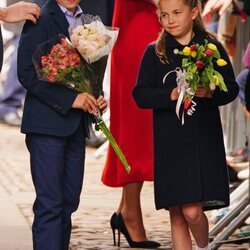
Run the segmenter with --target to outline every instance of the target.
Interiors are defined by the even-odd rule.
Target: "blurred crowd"
[[[209,30],[216,35],[220,42],[223,44],[227,51],[233,64],[237,82],[240,88],[239,97],[232,103],[221,108],[221,116],[223,124],[225,143],[227,153],[228,165],[238,172],[243,169],[236,164],[241,163],[245,163],[245,169],[244,179],[248,176],[250,170],[246,169],[249,155],[249,147],[248,149],[250,131],[249,122],[249,112],[246,108],[246,102],[249,101],[244,98],[249,95],[245,95],[247,89],[244,88],[249,81],[250,55],[250,1],[233,1],[229,0],[223,1],[217,1],[209,0],[205,5],[203,13],[204,15],[204,20]]]

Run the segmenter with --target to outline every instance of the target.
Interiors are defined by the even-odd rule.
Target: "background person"
[[[110,111],[110,129],[124,153],[131,167],[131,174],[125,172],[121,163],[114,152],[111,146],[109,146],[106,162],[102,176],[102,182],[106,185],[112,187],[122,187],[123,190],[120,204],[116,211],[111,218],[111,226],[113,230],[117,229],[116,219],[117,215],[122,216],[128,232],[127,239],[130,238],[129,243],[131,247],[156,247],[161,245],[155,242],[149,241],[148,242],[144,227],[140,201],[140,194],[144,181],[153,181],[153,159],[152,136],[152,111],[141,110],[137,107],[132,97],[132,90],[136,80],[142,54],[147,44],[155,40],[160,29],[156,14],[155,13],[156,9],[153,3],[149,0],[134,0],[130,1],[124,0],[117,0],[115,3],[113,19],[113,26],[120,28],[117,41],[112,52],[111,61]]]

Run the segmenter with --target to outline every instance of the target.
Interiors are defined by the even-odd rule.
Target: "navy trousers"
[[[33,206],[34,216],[34,220],[32,228],[33,238],[33,250],[68,250],[71,231],[71,214],[78,209],[83,180],[85,152],[85,133],[82,125],[74,134],[68,137],[56,137],[44,135],[30,134],[26,134],[26,144],[30,154],[31,172],[36,194],[36,198]]]

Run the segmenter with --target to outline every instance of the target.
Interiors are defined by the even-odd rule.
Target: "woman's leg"
[[[140,195],[143,184],[143,182],[139,182],[135,183],[131,183],[127,184],[123,187],[123,206],[121,212],[123,218],[131,238],[134,241],[140,242],[141,241],[147,240],[143,222],[141,207],[140,199]]]
[[[122,195],[120,203],[118,208],[116,212],[118,214],[120,214],[123,208],[124,204],[124,189],[122,189]]]
[[[169,208],[170,215],[171,229],[172,241],[173,249],[176,250],[183,250],[183,246],[185,246],[185,250],[190,250],[192,249],[192,245],[191,238],[189,231],[188,224],[183,214],[181,206],[177,206],[173,207]]]
[[[191,204],[183,205],[182,208],[183,213],[186,220],[193,235],[195,240],[198,247],[203,248],[207,246],[208,246],[208,221],[206,216],[204,212],[203,211],[202,204],[200,203],[194,203],[196,204]]]

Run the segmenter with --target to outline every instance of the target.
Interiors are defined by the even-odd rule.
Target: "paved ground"
[[[34,191],[30,175],[28,154],[24,144],[24,135],[20,134],[18,128],[11,127],[0,124],[1,137],[0,144],[0,250],[32,250],[31,235],[31,227],[33,215],[31,210],[34,197]],[[98,249],[113,250],[120,249],[112,245],[112,234],[109,225],[109,219],[111,215],[115,210],[120,198],[120,189],[114,189],[106,187],[100,182],[100,178],[105,158],[97,159],[93,156],[95,150],[88,147],[87,151],[86,168],[83,190],[79,210],[73,215],[73,230],[71,242],[71,250],[91,250]],[[142,194],[142,202],[145,226],[147,230],[149,238],[159,241],[162,245],[161,249],[171,249],[169,221],[168,215],[166,211],[156,211],[154,207],[152,183],[145,183]],[[241,249],[250,249],[245,244],[239,247],[235,245],[225,245],[219,248],[224,250]],[[123,238],[121,238],[122,249],[129,249],[127,244]]]

